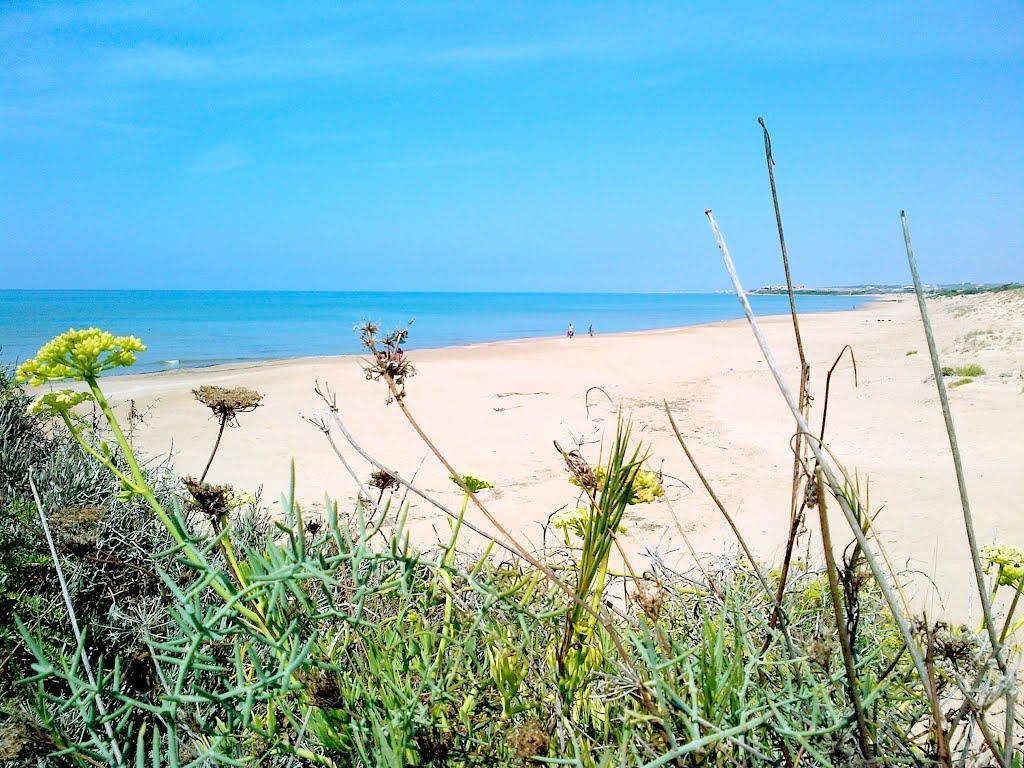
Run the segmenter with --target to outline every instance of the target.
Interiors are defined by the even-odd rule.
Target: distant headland
[[[798,285],[793,288],[795,294],[804,295],[879,295],[913,293],[913,285],[866,285],[819,287],[810,287]],[[929,295],[944,296],[969,295],[1020,289],[1024,284],[1016,282],[997,284],[963,283],[924,286]],[[785,285],[767,285],[748,292],[753,295],[774,295],[785,294],[789,291]]]

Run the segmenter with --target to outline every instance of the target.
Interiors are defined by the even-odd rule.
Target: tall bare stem
[[[991,600],[985,585],[984,573],[976,537],[961,456],[938,351],[927,308],[905,211],[901,211],[900,215],[908,260],[929,351],[930,358],[953,460],[975,579],[981,602],[985,624],[997,663],[1004,676],[1008,671],[1001,644],[992,616]],[[1011,686],[1006,695],[1006,712],[1004,748],[1006,752],[1004,759],[1007,764],[1012,763],[1015,698]]]

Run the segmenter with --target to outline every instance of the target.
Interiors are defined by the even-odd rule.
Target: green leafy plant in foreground
[[[578,766],[749,765],[851,765],[863,761],[833,633],[831,597],[822,573],[800,563],[781,592],[784,628],[774,624],[774,591],[752,563],[725,558],[701,573],[676,573],[654,552],[644,574],[614,575],[608,566],[628,505],[637,501],[645,451],[631,442],[630,424],[620,419],[606,462],[595,469],[571,463],[571,476],[587,498],[562,529],[580,540],[543,554],[574,587],[573,601],[536,568],[458,549],[466,506],[455,516],[448,541],[434,552],[415,552],[408,543],[407,507],[396,510],[361,497],[348,515],[328,499],[324,518],[313,517],[295,501],[294,480],[278,521],[254,526],[235,509],[209,520],[175,495],[162,493],[139,461],[96,379],[99,371],[128,362],[141,343],[96,331],[72,332],[23,367],[22,379],[45,382],[65,375],[80,379],[89,391],[40,396],[33,410],[61,423],[78,450],[118,482],[112,505],[140,504],[165,533],[152,541],[149,561],[160,597],[134,627],[152,670],[141,682],[126,674],[131,658],[116,644],[100,647],[64,638],[46,636],[30,602],[17,625],[34,667],[20,688],[22,709],[0,725],[0,758],[47,765],[204,766],[216,765],[345,766],[558,764]],[[935,760],[941,740],[961,748],[972,760],[988,754],[971,718],[937,729],[925,689],[906,655],[902,637],[855,549],[843,559],[844,608],[853,641],[856,682],[869,715],[873,753],[888,764],[917,765]],[[918,631],[932,650],[930,664],[944,702],[984,716],[992,702],[972,699],[977,690],[998,690],[982,634],[920,622]],[[1021,591],[1016,552],[990,552],[995,584]],[[115,446],[73,414],[73,401],[96,403]],[[965,679],[980,682],[961,696]]]

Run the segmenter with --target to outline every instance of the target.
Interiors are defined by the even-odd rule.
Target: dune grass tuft
[[[986,373],[983,367],[975,363],[972,363],[954,367],[952,366],[943,366],[940,371],[944,377],[955,376],[975,378],[975,377],[984,375]]]

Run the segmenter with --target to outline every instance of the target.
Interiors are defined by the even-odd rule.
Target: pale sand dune
[[[636,435],[652,446],[651,466],[687,482],[690,491],[669,480],[669,498],[700,552],[716,554],[733,545],[722,519],[703,491],[669,429],[660,401],[667,397],[702,466],[761,557],[778,558],[787,529],[793,423],[744,321],[689,328],[608,336],[543,339],[414,352],[410,356],[420,373],[409,382],[408,406],[460,471],[490,480],[496,488],[483,494],[494,514],[535,546],[541,546],[540,524],[555,510],[578,499],[551,441],[572,445],[575,436],[595,440],[615,427],[615,409],[601,393],[592,391],[589,419],[583,396],[589,387],[600,386],[636,421]],[[876,525],[894,563],[934,574],[945,607],[958,616],[972,612],[969,559],[951,459],[917,310],[912,296],[881,300],[859,311],[804,316],[801,322],[810,363],[818,424],[827,368],[846,342],[856,349],[860,386],[855,389],[848,361],[841,364],[834,379],[826,441],[869,488],[872,508],[884,507]],[[322,435],[299,417],[325,413],[313,390],[314,379],[331,383],[350,429],[368,450],[404,473],[414,472],[427,452],[395,406],[385,406],[385,385],[364,380],[357,357],[336,357],[106,379],[105,388],[117,402],[133,398],[148,415],[136,434],[141,447],[151,455],[172,449],[179,472],[200,472],[214,437],[214,423],[189,391],[200,384],[245,385],[265,393],[265,407],[241,417],[242,428],[228,431],[209,479],[252,490],[262,485],[269,501],[287,487],[289,461],[296,460],[299,498],[316,506],[327,493],[349,508],[355,488]],[[1024,399],[1020,372],[1024,364],[1024,295],[1019,292],[930,301],[945,364],[981,363],[988,374],[950,392],[980,538],[1024,545],[1024,517],[1019,499],[1024,471]],[[629,532],[632,549],[659,548],[670,562],[688,563],[665,502],[630,509]],[[795,383],[797,372],[789,319],[776,317],[762,321],[777,357]],[[419,474],[421,485],[456,506],[460,495],[435,460],[427,458]],[[419,501],[411,513],[417,535],[427,540],[448,529],[444,516]],[[813,520],[801,542],[814,558],[820,549]],[[833,503],[834,536],[845,542],[849,531]],[[939,603],[922,589],[915,599],[938,612]],[[370,468],[344,446],[364,477]],[[487,523],[473,510],[469,518],[486,527]],[[594,458],[599,447],[595,442],[584,450]]]

